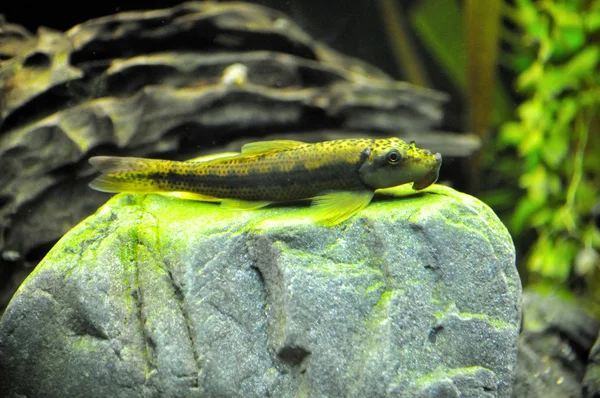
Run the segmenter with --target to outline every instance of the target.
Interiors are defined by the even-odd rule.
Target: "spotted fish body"
[[[256,208],[275,202],[313,199],[330,213],[336,213],[335,202],[340,201],[339,205],[352,208],[337,212],[343,217],[326,216],[329,224],[334,224],[348,217],[368,204],[375,190],[412,182],[415,189],[422,189],[436,182],[441,164],[441,156],[408,144],[397,138],[383,139],[353,139],[329,141],[311,144],[297,141],[271,141],[246,144],[240,153],[229,153],[213,155],[193,161],[184,162],[138,158],[98,157],[91,158],[90,162],[104,173],[90,184],[92,188],[107,192],[127,192],[166,193],[193,199],[209,201],[220,201],[229,207]]]

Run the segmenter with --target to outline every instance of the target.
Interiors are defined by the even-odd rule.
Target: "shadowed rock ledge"
[[[509,234],[490,209],[476,199],[439,185],[418,194],[406,187],[387,190],[358,215],[333,228],[319,227],[302,218],[312,210],[306,207],[274,207],[250,212],[228,211],[214,205],[152,195],[118,195],[62,238],[23,284],[5,312],[0,325],[0,395],[116,397],[294,396],[509,397],[515,374],[522,288],[514,263],[514,248]]]

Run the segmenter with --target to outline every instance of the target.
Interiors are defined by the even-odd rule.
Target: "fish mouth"
[[[412,188],[415,190],[421,190],[428,187],[436,182],[439,176],[439,172],[441,165],[442,161],[442,157],[440,153],[436,153],[435,156],[436,163],[435,167],[422,178],[419,180],[414,182]]]

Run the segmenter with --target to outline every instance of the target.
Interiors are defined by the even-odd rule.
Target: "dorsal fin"
[[[272,141],[263,141],[248,143],[242,146],[241,151],[242,154],[253,154],[277,150],[287,149],[307,144],[304,142],[292,140],[274,140]]]
[[[188,162],[204,162],[222,158],[231,157],[235,157],[239,155],[239,153],[237,152],[225,152],[221,153],[218,153],[206,155],[186,160]]]

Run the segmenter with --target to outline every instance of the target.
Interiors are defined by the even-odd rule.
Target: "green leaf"
[[[539,165],[541,161],[541,157],[539,153],[539,151],[535,151],[528,153],[525,158],[525,169],[527,173],[533,172],[534,169]]]
[[[557,113],[557,124],[560,128],[564,128],[568,124],[572,122],[576,115],[578,111],[577,102],[571,97],[567,97],[560,101],[560,105],[559,109]]]
[[[544,114],[544,105],[542,101],[536,98],[532,98],[532,99],[524,102],[517,110],[518,115],[525,125],[525,127],[529,129],[537,127]]]
[[[596,87],[579,93],[577,99],[579,106],[584,107],[593,106],[597,106],[600,102],[600,87]],[[600,83],[596,83],[597,86]]]
[[[561,239],[556,241],[553,249],[552,257],[549,262],[550,263],[548,267],[546,267],[546,276],[547,276],[563,281],[568,277],[575,257],[578,250],[578,245],[574,240]]]
[[[538,21],[539,15],[537,10],[533,3],[529,0],[516,0],[516,5],[518,8],[518,13],[519,21],[522,26],[530,26]]]
[[[542,157],[547,165],[554,170],[557,170],[564,160],[567,154],[568,150],[563,140],[552,137],[545,142],[541,152]]]
[[[556,171],[565,159],[569,149],[569,136],[566,134],[568,130],[564,129],[556,129],[552,131],[549,138],[545,140],[541,149],[541,154],[544,161],[548,166]]]
[[[521,91],[529,91],[534,89],[537,85],[543,75],[543,64],[540,62],[534,62],[531,66],[520,74],[517,79],[517,88]]]
[[[554,56],[561,57],[572,53],[582,48],[585,43],[586,37],[584,29],[584,25],[580,10],[575,6],[567,4],[562,4],[550,1],[542,3],[542,9],[550,14],[552,18],[552,22],[553,30],[552,34],[554,47]]]
[[[600,29],[600,12],[596,11],[597,12],[592,12],[586,15],[584,15],[584,25],[586,30],[590,33],[594,32]]]
[[[538,90],[539,94],[544,98],[549,100],[559,95],[563,91],[571,86],[573,83],[572,77],[566,74],[563,69],[560,68],[548,67],[544,75],[539,79]]]
[[[547,199],[548,193],[548,176],[545,168],[540,163],[533,172],[522,175],[520,179],[520,186],[528,190],[528,196],[533,202],[542,203]]]
[[[530,255],[528,263],[528,267],[531,271],[536,272],[545,277],[560,281],[565,281],[569,275],[575,255],[576,255],[578,247],[573,241],[564,239],[554,241],[546,236],[541,236],[534,246]]]
[[[536,272],[541,274],[546,266],[547,262],[546,254],[552,251],[552,242],[546,237],[540,236],[540,237],[533,246],[529,254],[528,263],[528,269],[531,271]]]
[[[549,194],[555,197],[560,195],[563,191],[563,183],[562,185],[561,179],[559,175],[553,172],[549,171],[547,171],[547,187]]]
[[[564,27],[560,28],[560,40],[558,43],[560,46],[560,51],[557,51],[557,55],[570,54],[574,52],[579,51],[585,44],[586,40],[586,36],[582,25],[575,27]]]
[[[550,226],[553,230],[560,231],[570,230],[577,225],[576,221],[577,215],[573,214],[572,209],[565,206],[563,206],[556,211],[552,220]]]
[[[511,219],[510,223],[511,229],[515,235],[520,235],[528,224],[532,216],[543,206],[543,203],[530,200],[529,198],[523,198],[518,204]]]
[[[541,149],[543,142],[543,134],[540,128],[534,128],[528,130],[524,138],[518,146],[519,152],[522,155],[529,155],[531,152],[538,151]]]
[[[600,250],[600,231],[592,221],[585,226],[583,234],[583,240],[585,244],[596,249]]]
[[[538,228],[545,225],[551,221],[554,214],[553,210],[548,207],[544,207],[546,208],[542,208],[533,214],[531,218],[531,226]]]
[[[577,8],[579,7],[571,7],[567,4],[562,4],[550,1],[548,1],[541,4],[542,11],[548,12],[552,17],[556,25],[560,27],[577,27],[582,24],[582,20]]]
[[[598,189],[593,185],[591,180],[582,179],[579,184],[578,188],[575,194],[575,201],[576,211],[580,214],[589,214],[594,206],[598,200]]]
[[[501,54],[500,56],[502,60],[507,60],[505,63],[509,65],[517,73],[522,73],[526,70],[535,62],[535,58],[530,54]]]
[[[502,144],[514,145],[515,146],[519,144],[525,136],[526,132],[525,128],[519,123],[515,122],[506,122],[501,128],[499,139]]]
[[[600,57],[600,48],[597,46],[589,46],[576,54],[564,67],[564,72],[574,81],[587,77],[591,77],[596,71]]]

